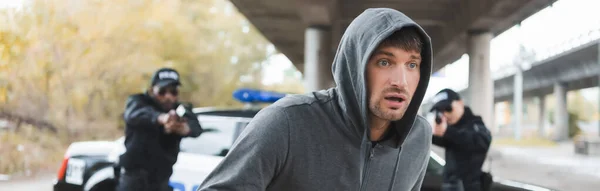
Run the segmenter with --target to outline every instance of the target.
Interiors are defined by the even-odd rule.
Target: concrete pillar
[[[490,44],[493,37],[492,33],[484,31],[469,31],[468,36],[467,52],[469,56],[469,102],[468,104],[476,115],[480,115],[488,128],[494,127],[493,114],[494,97],[493,90],[493,81],[490,70]]]
[[[330,43],[330,32],[328,28],[324,27],[310,27],[305,30],[304,70],[303,77],[304,75],[304,84],[306,92],[310,92],[328,88],[332,86],[333,79],[331,69],[332,64],[331,60]]]
[[[540,137],[545,137],[545,132],[546,134],[545,128],[545,124],[547,120],[545,101],[545,95],[542,95],[538,97],[539,102],[538,107],[539,114],[538,121],[539,119],[538,128],[538,132]]]
[[[554,140],[559,141],[568,140],[568,122],[567,101],[567,97],[566,84],[562,83],[555,83],[554,88],[554,93],[556,101],[556,106],[554,114],[554,123],[555,121],[554,128]]]
[[[597,51],[597,64],[600,65],[600,43],[596,46],[598,46],[597,49],[598,53]],[[599,75],[598,87],[599,97],[598,101],[600,102],[600,77]],[[600,137],[600,121],[598,121],[598,131]],[[598,71],[598,74],[600,74],[600,71]],[[599,69],[597,70],[600,70],[600,66]],[[600,104],[599,105],[600,107]],[[599,109],[600,111],[600,108]]]
[[[522,129],[521,127],[523,111],[523,80],[522,71],[520,67],[521,66],[517,66],[517,72],[515,73],[514,80],[514,95],[513,99],[514,113],[514,119],[513,123],[514,133],[514,139],[516,140],[520,140],[521,138],[521,133]]]

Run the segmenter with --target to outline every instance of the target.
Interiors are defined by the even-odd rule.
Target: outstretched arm
[[[130,96],[126,102],[126,106],[124,114],[124,119],[126,123],[132,127],[138,127],[151,126],[159,124],[159,117],[162,113],[155,109],[150,105],[144,102],[139,98],[135,96]]]
[[[199,191],[231,190],[266,190],[274,176],[281,170],[286,160],[289,147],[289,130],[287,116],[285,109],[276,107],[267,107],[258,113],[244,130],[234,144],[231,150],[220,164],[209,174],[200,187]]]
[[[479,152],[483,152],[487,151],[490,145],[491,141],[491,136],[489,130],[482,124],[474,124],[469,127],[463,128],[448,128],[445,133],[443,137],[443,141],[447,144],[447,147],[453,147],[454,149],[461,150]]]

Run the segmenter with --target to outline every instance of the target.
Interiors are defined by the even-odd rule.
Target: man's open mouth
[[[404,101],[404,99],[400,97],[392,96],[388,96],[390,97],[385,97],[386,100],[400,102]]]
[[[403,97],[399,96],[387,96],[383,98],[385,98],[385,99],[394,103],[390,109],[395,110],[399,109],[400,105],[397,104],[400,104],[406,100]]]

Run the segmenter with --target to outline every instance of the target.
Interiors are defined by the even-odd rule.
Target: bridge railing
[[[524,70],[526,70],[532,66],[539,62],[560,54],[566,52],[583,45],[596,40],[600,39],[600,27],[588,31],[575,36],[567,40],[549,46],[540,50],[533,50],[536,56],[532,63],[521,63],[518,65],[512,65],[508,64],[495,71],[492,71],[493,75],[493,79],[499,79],[511,75],[515,74],[517,70],[517,66],[521,67]]]
[[[587,32],[578,35],[570,39],[554,45],[547,48],[542,51],[538,52],[540,56],[538,57],[536,61],[541,61],[551,57],[562,53],[578,47],[587,43],[600,39],[600,26],[599,28],[591,30]]]

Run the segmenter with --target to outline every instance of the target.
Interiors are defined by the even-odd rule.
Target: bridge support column
[[[539,114],[538,119],[539,120],[538,127],[538,136],[541,137],[545,137],[545,124],[547,120],[545,101],[545,95],[540,95],[538,98],[539,102],[538,107]]]
[[[488,128],[494,127],[493,114],[494,103],[493,84],[490,69],[490,44],[493,37],[492,33],[485,31],[469,31],[468,35],[467,52],[469,56],[469,97],[470,99],[468,104],[476,115],[480,115]]]
[[[305,33],[304,66],[304,82],[305,92],[310,92],[328,88],[333,85],[333,80],[331,66],[332,63],[330,59],[331,55],[330,48],[330,43],[331,37],[329,28],[324,27],[314,26],[306,29]]]
[[[598,46],[597,59],[597,64],[600,65],[600,43],[596,46]],[[599,93],[599,97],[598,101],[600,102],[600,75],[599,77],[599,86],[598,84],[599,91],[598,89]],[[598,136],[600,136],[600,120],[598,123],[599,127],[598,125],[598,134],[599,132]],[[600,71],[599,72],[600,74]],[[599,105],[600,107],[600,104]]]
[[[568,140],[568,120],[567,103],[567,99],[566,83],[555,83],[554,88],[554,93],[556,100],[556,107],[554,113],[554,140],[559,141]]]
[[[514,119],[513,123],[514,133],[514,139],[516,140],[520,140],[521,138],[521,133],[522,129],[521,127],[523,111],[523,75],[520,66],[517,66],[517,71],[514,77],[514,95],[513,100],[514,104]]]

